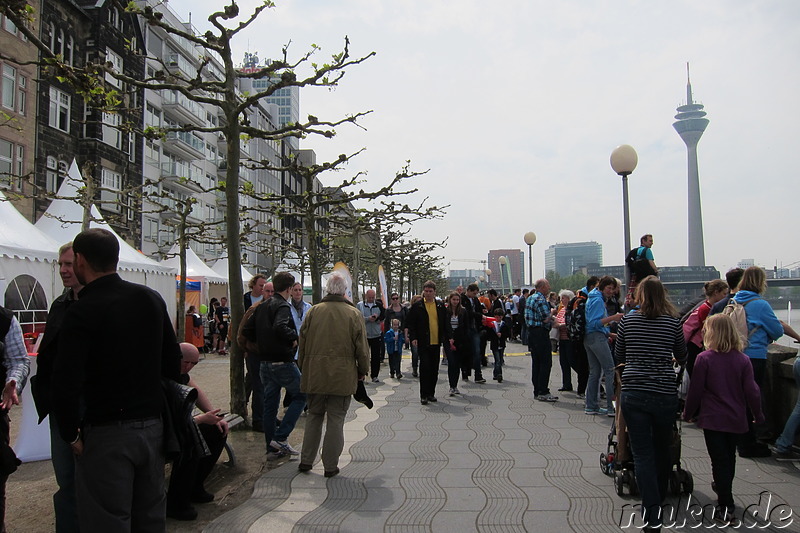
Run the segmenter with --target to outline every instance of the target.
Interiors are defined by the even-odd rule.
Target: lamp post
[[[491,278],[492,270],[488,268],[486,269],[485,270],[487,287],[491,288]]]
[[[533,286],[533,281],[532,266],[532,247],[536,240],[536,235],[532,230],[524,234],[524,242],[528,245],[529,251],[529,281],[531,286]]]
[[[628,187],[627,178],[636,168],[638,161],[638,156],[634,148],[629,145],[620,145],[611,152],[610,163],[613,170],[622,177],[623,195],[623,201],[624,249],[624,253],[627,254],[631,248],[628,192]],[[625,289],[628,289],[630,282],[630,274],[627,268],[624,266]]]
[[[505,282],[503,274],[504,267],[507,262],[507,260],[506,256],[500,256],[498,259],[500,267],[501,285],[501,291],[505,293]]]

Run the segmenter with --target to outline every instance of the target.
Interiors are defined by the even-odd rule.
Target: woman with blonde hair
[[[616,364],[625,364],[621,377],[621,410],[626,422],[635,466],[636,481],[642,496],[642,511],[645,524],[643,531],[659,531],[662,524],[661,505],[667,495],[667,481],[671,470],[670,447],[672,440],[672,427],[678,408],[676,377],[673,368],[673,358],[683,365],[686,357],[686,346],[676,310],[669,300],[663,284],[654,275],[641,280],[637,288],[638,310],[623,317],[619,325],[615,347]]]
[[[712,465],[714,488],[719,500],[712,519],[719,524],[737,527],[739,520],[734,516],[735,506],[732,494],[732,485],[735,474],[736,446],[740,435],[748,431],[748,408],[758,422],[763,422],[759,388],[754,379],[752,366],[748,357],[741,352],[742,343],[732,319],[722,313],[708,318],[704,326],[703,342],[708,349],[697,356],[683,415],[685,420],[696,420],[697,426],[703,429],[706,446]]]
[[[765,270],[756,266],[746,268],[739,284],[737,293],[731,300],[744,307],[748,332],[743,353],[748,356],[753,367],[754,378],[757,385],[762,388],[766,370],[767,347],[785,333],[800,341],[800,336],[777,318],[769,303],[761,297],[767,289],[767,282]],[[767,445],[757,441],[756,436],[757,430],[751,422],[749,431],[740,438],[738,445],[738,452],[741,457],[769,457],[771,452]]]

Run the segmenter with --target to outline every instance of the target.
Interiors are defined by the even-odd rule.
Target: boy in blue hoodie
[[[387,353],[389,358],[390,376],[399,379],[403,377],[400,371],[400,365],[403,346],[405,342],[404,335],[401,328],[399,319],[392,319],[391,323],[392,327],[385,333],[384,338]]]
[[[504,363],[504,352],[506,345],[506,341],[509,337],[510,329],[509,325],[504,319],[504,313],[501,309],[496,309],[494,314],[496,319],[493,329],[490,333],[490,346],[493,356],[494,362],[493,379],[502,384],[503,380],[502,367]]]

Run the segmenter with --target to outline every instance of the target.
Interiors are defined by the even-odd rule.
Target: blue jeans
[[[794,408],[788,419],[782,433],[776,442],[776,448],[781,452],[786,452],[790,450],[793,443],[800,428],[800,396],[799,396]],[[796,357],[793,367],[793,375],[798,389],[800,389],[800,357]]]
[[[585,335],[584,341],[589,367],[589,376],[586,391],[586,410],[595,410],[599,409],[599,383],[601,371],[605,378],[605,386],[608,411],[613,411],[612,399],[614,395],[614,362],[611,354],[607,337],[604,332],[592,332]]]
[[[494,362],[493,377],[496,378],[502,379],[502,369],[504,362],[504,348],[492,349]]]
[[[529,329],[528,336],[529,346],[532,359],[532,381],[534,392],[534,396],[550,395],[549,382],[552,365],[552,358],[551,345],[549,337],[549,331],[543,327],[533,327]]]
[[[671,468],[670,445],[673,439],[673,423],[677,412],[678,400],[676,394],[663,394],[640,391],[626,391],[621,393],[621,409],[626,422],[632,452],[634,459],[636,480],[642,499],[643,520],[651,527],[658,527],[662,524],[661,505],[667,495],[667,482]]]
[[[481,345],[481,335],[479,331],[475,330],[468,333],[471,340],[472,370],[474,370],[475,380],[482,379],[482,358],[483,354],[480,349]]]
[[[261,361],[260,374],[261,380],[264,385],[264,401],[263,422],[265,438],[268,451],[270,442],[274,439],[281,442],[286,440],[294,428],[299,417],[306,403],[306,395],[300,391],[300,379],[301,375],[298,366],[293,362],[277,363]],[[276,430],[275,425],[280,402],[280,393],[282,388],[286,389],[287,393],[291,395],[291,402],[286,410],[280,427]]]

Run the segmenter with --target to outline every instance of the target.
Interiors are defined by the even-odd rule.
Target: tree
[[[90,106],[119,108],[119,95],[104,84],[105,77],[110,76],[130,86],[157,91],[172,91],[190,100],[217,108],[223,120],[217,126],[200,126],[188,123],[164,130],[178,132],[213,132],[223,135],[226,140],[227,169],[224,183],[220,184],[226,198],[226,242],[229,264],[230,287],[241,287],[241,235],[239,194],[244,191],[239,176],[242,143],[251,138],[267,139],[278,142],[288,137],[303,137],[310,135],[334,136],[336,126],[355,122],[366,113],[359,113],[339,120],[325,121],[310,115],[303,123],[291,124],[268,131],[251,126],[249,115],[262,99],[285,87],[334,87],[342,80],[346,70],[367,60],[375,53],[355,58],[351,57],[349,39],[345,38],[343,48],[322,65],[311,60],[321,50],[318,46],[294,59],[290,58],[288,46],[283,48],[281,58],[251,72],[242,73],[235,67],[232,42],[244,30],[256,21],[261,13],[275,4],[265,0],[247,16],[240,19],[239,6],[233,1],[208,17],[211,28],[202,35],[196,35],[184,26],[175,27],[164,21],[163,13],[151,6],[132,3],[125,5],[125,11],[141,16],[145,22],[202,50],[199,69],[191,74],[169,69],[162,58],[149,57],[151,61],[159,62],[164,67],[151,76],[136,78],[116,71],[113,64],[102,61],[90,61],[80,69],[62,62],[27,26],[32,8],[19,0],[0,0],[0,10],[18,26],[43,53],[44,59],[53,69],[56,75],[73,84],[85,97]],[[238,414],[246,414],[243,355],[234,342],[231,354],[231,411]],[[265,89],[248,94],[239,94],[236,81],[242,78],[265,79],[271,82]],[[238,298],[231,298],[231,315],[234,332],[244,314],[243,302]],[[221,66],[220,76],[208,75],[209,66],[218,62]]]

